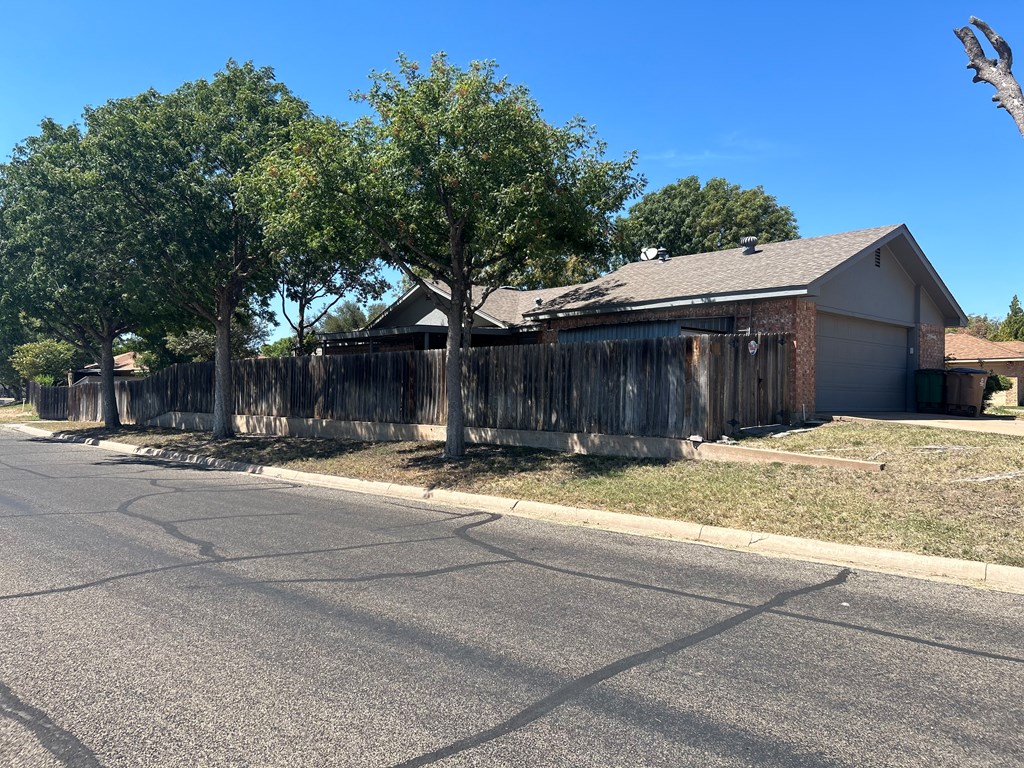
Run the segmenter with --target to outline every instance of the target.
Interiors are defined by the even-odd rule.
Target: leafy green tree
[[[281,201],[272,180],[255,175],[243,190],[245,200],[260,211],[265,221],[264,232],[277,257],[277,292],[281,302],[281,313],[297,338],[297,349],[310,351],[313,339],[309,335],[345,296],[355,294],[361,301],[380,297],[389,287],[380,272],[380,249],[366,230],[355,221],[338,216],[325,219],[323,209],[297,207]]]
[[[206,324],[193,317],[191,322],[160,325],[147,328],[142,334],[133,336],[124,343],[124,351],[134,351],[141,366],[151,371],[159,370],[173,364],[197,362],[216,362],[216,336]],[[231,355],[233,359],[251,357],[258,355],[270,331],[270,323],[265,311],[259,306],[239,307],[232,317],[231,337]]]
[[[136,327],[155,306],[138,266],[145,255],[126,219],[124,203],[117,188],[102,178],[100,157],[95,150],[95,132],[84,135],[77,126],[62,126],[51,120],[44,120],[39,133],[15,148],[11,162],[0,171],[0,211],[7,235],[2,266],[9,276],[15,301],[49,333],[74,345],[89,355],[100,367],[104,423],[109,428],[120,427],[114,387],[113,345],[120,335]]]
[[[373,257],[362,263],[341,264],[339,256],[310,254],[306,252],[302,255],[287,253],[281,257],[277,289],[281,302],[282,315],[295,333],[296,342],[295,349],[309,351],[314,343],[310,333],[329,316],[330,311],[348,293],[354,291],[363,296],[380,296],[388,287],[380,276]],[[289,310],[289,301],[295,305],[294,316]]]
[[[318,330],[322,333],[333,333],[360,330],[382,313],[388,306],[382,303],[372,303],[365,309],[356,302],[351,300],[346,300],[324,318]]]
[[[68,342],[51,339],[46,339],[41,341],[24,344],[15,348],[9,361],[22,377],[43,385],[51,386],[67,384],[67,373],[82,361],[81,352]]]
[[[602,253],[585,255],[571,254],[565,255],[561,258],[535,261],[524,263],[521,269],[507,279],[505,285],[526,289],[537,289],[567,286],[591,281],[623,265],[627,261],[619,254],[607,250]]]
[[[274,247],[264,235],[264,222],[257,206],[247,203],[242,191],[248,177],[264,157],[289,140],[291,127],[309,115],[307,105],[275,80],[272,69],[231,62],[210,81],[201,79],[183,85],[168,95],[147,92],[108,113],[103,132],[107,174],[120,181],[122,196],[135,208],[135,226],[159,247],[164,256],[149,277],[164,288],[166,298],[210,324],[215,334],[215,384],[213,439],[232,435],[231,318],[240,306],[272,294],[277,273]]]
[[[10,271],[11,265],[6,263],[9,244],[9,238],[0,207],[0,389],[5,388],[13,393],[16,398],[23,399],[23,378],[10,362],[10,358],[16,347],[22,344],[37,340],[28,327],[15,301],[12,286],[14,276]]]
[[[794,213],[787,207],[779,205],[774,196],[765,193],[761,186],[743,190],[721,178],[712,178],[702,187],[697,176],[690,176],[645,196],[631,208],[628,215],[618,221],[621,254],[628,260],[635,260],[642,249],[648,247],[665,247],[672,256],[710,252],[739,246],[741,237],[754,235],[762,243],[796,239],[799,235]]]
[[[566,253],[588,254],[608,252],[612,226],[610,216],[641,188],[643,180],[633,174],[635,155],[616,162],[604,158],[605,146],[581,118],[559,128],[546,122],[526,88],[498,78],[494,62],[472,62],[466,70],[450,64],[444,54],[437,54],[425,75],[413,61],[401,56],[398,73],[373,73],[370,91],[359,95],[375,114],[346,127],[329,120],[308,121],[288,152],[263,165],[265,176],[277,187],[281,210],[317,210],[322,221],[335,217],[358,222],[370,233],[384,257],[417,284],[424,284],[424,275],[449,287],[446,385],[448,401],[446,457],[464,456],[464,413],[462,391],[462,352],[475,309],[471,297],[472,286],[500,286],[529,266],[562,259]]]
[[[297,343],[297,339],[295,335],[283,337],[273,342],[263,345],[260,350],[260,354],[266,357],[280,358],[287,357],[291,357],[294,353]]]
[[[12,364],[10,359],[17,347],[35,340],[35,335],[26,325],[19,313],[6,304],[0,297],[0,388],[5,388],[13,392],[15,397],[22,400],[24,395],[22,387],[23,377]]]
[[[968,323],[966,327],[962,328],[951,328],[947,329],[947,333],[962,333],[980,338],[995,339],[998,334],[1001,321],[997,319],[990,318],[987,314],[968,314]]]
[[[1012,297],[1008,313],[1004,319],[999,325],[998,331],[991,338],[995,341],[1014,341],[1012,340],[1024,341],[1024,309],[1022,309],[1018,296],[1016,294]]]
[[[166,351],[171,355],[174,362],[210,362],[216,360],[216,335],[205,328],[198,327],[178,334],[169,334],[164,340]],[[232,333],[231,341],[232,359],[254,356],[254,349],[249,340],[237,333]]]

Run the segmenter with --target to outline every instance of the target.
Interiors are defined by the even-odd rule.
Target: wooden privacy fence
[[[785,335],[708,335],[583,343],[470,348],[464,352],[463,381],[467,427],[680,438],[698,435],[709,441],[744,427],[788,421],[790,340]],[[385,423],[443,425],[447,415],[443,349],[339,356],[241,360],[233,363],[234,414]],[[117,381],[118,410],[124,423],[141,423],[167,412],[211,413],[213,409],[213,364],[175,365],[143,379]],[[101,419],[99,384],[89,383],[67,388],[35,387],[32,400],[44,418]]]
[[[701,335],[697,336],[529,346],[484,347],[471,349],[464,367],[466,426],[527,430],[679,438],[701,435],[705,439],[717,439],[742,427],[787,421],[789,345],[785,336]]]
[[[68,387],[58,387],[42,386],[37,383],[29,381],[27,389],[27,400],[36,410],[40,418],[50,420],[68,420]]]

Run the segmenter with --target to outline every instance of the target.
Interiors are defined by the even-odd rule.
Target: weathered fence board
[[[464,351],[463,388],[467,426],[515,430],[550,431],[679,438],[700,435],[711,440],[745,427],[787,420],[789,341],[784,335],[710,335],[527,346],[476,347]],[[337,356],[242,360],[233,362],[233,412],[246,415],[442,425],[446,422],[445,350]],[[122,423],[141,423],[167,412],[211,413],[213,409],[213,364],[174,365],[143,379],[118,380],[116,395]],[[91,382],[68,387],[30,387],[30,399],[44,418],[98,421],[102,416],[99,383]]]
[[[42,386],[34,382],[29,382],[27,390],[27,399],[35,408],[41,419],[52,420],[68,420],[68,387],[56,387]]]

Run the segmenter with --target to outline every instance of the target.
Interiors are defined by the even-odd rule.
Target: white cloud
[[[767,139],[745,136],[738,131],[717,136],[713,146],[697,151],[690,151],[678,149],[670,149],[641,155],[641,160],[660,163],[670,167],[717,164],[716,163],[760,160],[785,156],[792,154],[789,148]]]

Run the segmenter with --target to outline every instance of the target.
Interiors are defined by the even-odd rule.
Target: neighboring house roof
[[[477,316],[486,320],[501,328],[512,328],[530,324],[534,321],[524,317],[524,313],[537,308],[538,298],[542,303],[579,286],[563,286],[555,288],[528,290],[509,287],[502,287],[494,289],[487,295],[477,312]],[[367,330],[388,325],[389,317],[407,303],[422,294],[422,289],[417,286],[411,289],[366,326]],[[450,289],[442,283],[431,281],[426,284],[432,292],[446,301],[450,298]],[[474,305],[478,304],[485,291],[483,287],[473,287],[472,297]],[[333,334],[325,334],[325,338],[330,338]]]
[[[1024,341],[1010,341],[1006,342],[999,342],[1000,346],[1010,349],[1015,352],[1019,356],[1024,358]]]
[[[1024,360],[1024,342],[1017,341],[997,342],[963,333],[947,333],[945,337],[946,358],[952,361],[978,362],[985,361],[1017,361]]]
[[[114,356],[114,367],[115,373],[121,371],[138,371],[142,369],[137,362],[137,353],[133,351]],[[98,373],[101,367],[97,364],[93,363],[81,369],[83,372]]]
[[[748,255],[740,248],[690,255],[672,256],[666,261],[655,260],[634,262],[592,282],[569,288],[543,305],[526,313],[527,318],[539,319],[565,315],[600,313],[644,308],[786,296],[814,295],[821,284],[858,259],[886,244],[893,248],[908,274],[927,289],[945,317],[961,325],[967,319],[928,261],[904,224],[766,244],[758,244],[755,253]]]
[[[500,319],[509,326],[520,326],[533,322],[526,314],[565,293],[585,286],[586,284],[543,289],[522,289],[502,287],[494,290],[485,300],[480,310]]]

